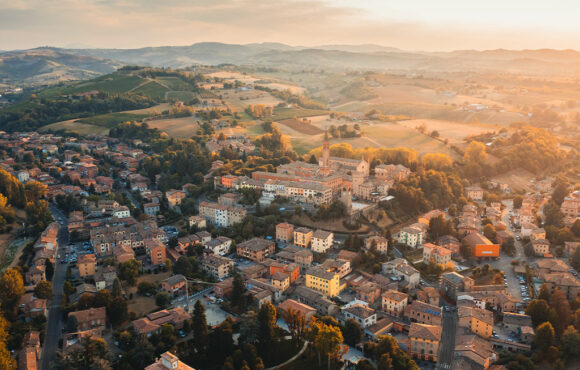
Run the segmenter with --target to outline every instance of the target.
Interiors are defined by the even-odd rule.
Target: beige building
[[[94,254],[86,254],[84,255],[79,255],[77,262],[77,267],[79,271],[79,275],[82,277],[94,276],[96,271],[96,258]]]
[[[217,255],[210,255],[203,258],[202,264],[202,268],[211,275],[219,279],[222,279],[229,276],[234,267],[234,263],[230,258],[224,257]]]
[[[387,312],[392,315],[397,316],[402,316],[404,310],[408,303],[408,295],[405,293],[393,290],[388,290],[382,293],[382,311]]]
[[[364,242],[365,242],[365,249],[369,251],[371,247],[375,247],[378,252],[383,253],[387,253],[388,251],[388,240],[385,238],[381,236],[371,236],[367,238],[366,238]]]
[[[452,250],[447,249],[431,243],[425,243],[423,247],[423,262],[426,264],[432,263],[439,264],[444,266],[451,261]]]
[[[201,202],[199,206],[199,216],[205,218],[210,223],[218,227],[230,227],[237,223],[241,223],[247,214],[246,208],[235,206],[231,207],[209,202]]]
[[[276,241],[286,243],[292,242],[293,238],[294,226],[291,224],[285,222],[283,223],[279,223],[276,227]]]
[[[438,352],[441,339],[442,329],[440,325],[428,325],[416,323],[412,323],[409,330],[409,344],[408,351],[412,358],[437,362],[438,358]]]
[[[324,253],[328,251],[332,247],[334,238],[334,233],[318,229],[312,234],[311,243],[311,248],[313,252],[320,253]]]
[[[293,234],[294,242],[295,245],[305,248],[308,248],[310,245],[313,233],[314,232],[310,229],[305,227],[302,227],[295,229]]]

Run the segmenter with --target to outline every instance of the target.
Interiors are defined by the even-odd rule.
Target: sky
[[[188,45],[199,42],[220,42],[241,44],[260,42],[279,42],[292,45],[311,46],[327,44],[376,44],[410,50],[442,51],[464,49],[536,49],[541,48],[580,49],[580,2],[576,0],[396,0],[118,0],[0,0],[0,50],[25,49],[40,46],[117,48],[137,48],[149,46]]]

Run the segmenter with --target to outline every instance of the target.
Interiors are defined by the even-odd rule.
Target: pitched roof
[[[412,337],[435,341],[441,341],[441,336],[442,330],[441,326],[429,325],[417,323],[412,323],[410,327],[409,333],[409,337],[412,338]]]

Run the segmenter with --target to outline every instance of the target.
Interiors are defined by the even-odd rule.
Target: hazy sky
[[[576,0],[396,0],[184,0],[0,0],[0,50],[24,49],[43,45],[77,47],[82,46],[122,48],[169,45],[187,45],[198,42],[213,41],[232,43],[281,42],[294,45],[346,44],[372,43],[412,50],[486,49],[499,48],[523,49],[528,48],[569,48],[580,49],[580,2]]]

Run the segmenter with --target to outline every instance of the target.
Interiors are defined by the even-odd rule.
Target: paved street
[[[439,360],[437,364],[437,369],[446,370],[450,369],[453,358],[455,343],[455,339],[457,328],[457,316],[456,311],[447,312],[443,310],[442,331],[442,337],[441,346],[439,350]]]
[[[67,264],[61,264],[57,258],[55,262],[55,271],[52,283],[54,295],[49,305],[49,311],[47,321],[46,332],[41,361],[41,370],[50,370],[50,363],[56,360],[56,353],[58,349],[59,340],[63,323],[62,316],[61,305],[63,290],[66,274]],[[55,207],[51,205],[50,209],[54,219],[60,218],[62,221],[59,234],[57,256],[64,254],[69,239],[68,230],[68,223],[67,219],[63,213]]]

